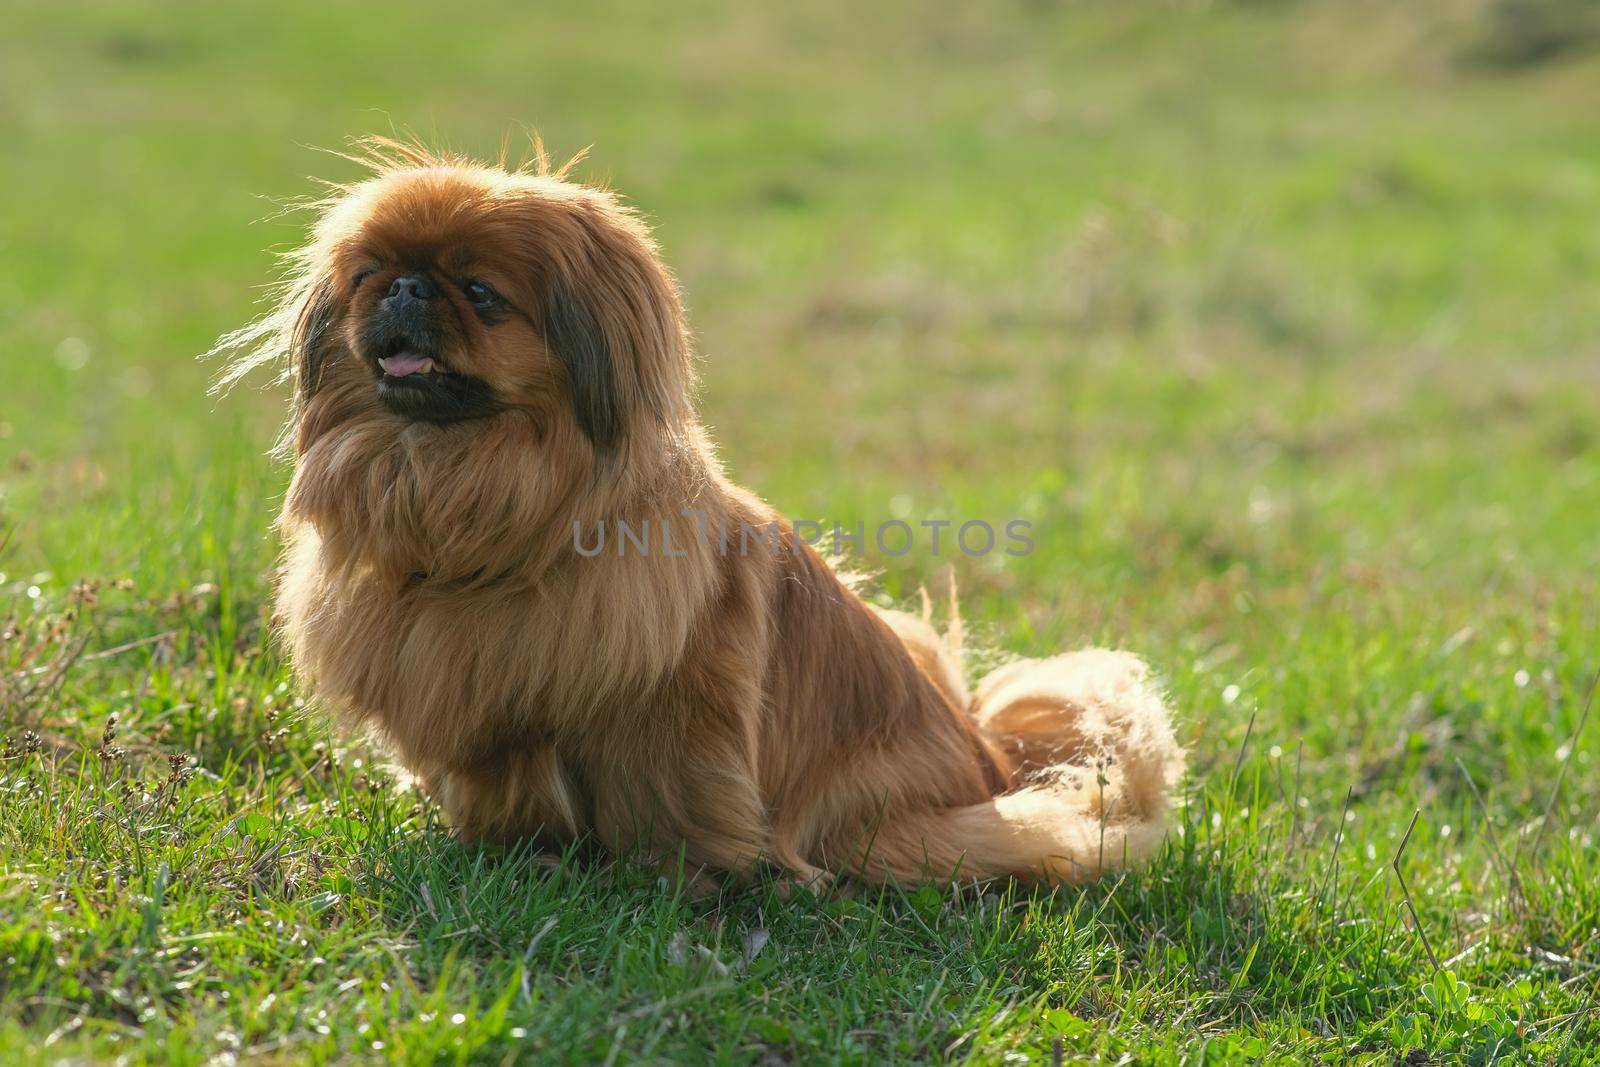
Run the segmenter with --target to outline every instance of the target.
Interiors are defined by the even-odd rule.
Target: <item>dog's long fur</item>
[[[673,551],[577,553],[572,532],[616,525],[737,530],[778,520],[771,507],[727,481],[691,408],[692,351],[678,292],[640,218],[608,193],[569,182],[544,166],[512,170],[379,141],[362,154],[373,175],[330,196],[275,312],[223,342],[252,363],[286,358],[297,387],[291,437],[295,471],[279,523],[287,548],[276,608],[296,672],[316,695],[381,732],[465,837],[593,837],[610,849],[739,874],[765,862],[808,880],[825,872],[906,882],[1003,876],[1076,883],[1151,855],[1183,757],[1143,664],[1128,654],[1095,649],[1001,668],[968,696],[956,650],[922,618],[871,609],[786,527],[777,550],[723,551],[717,537],[678,537]],[[445,424],[407,418],[380,403],[362,331],[387,285],[400,271],[424,271],[448,289],[465,269],[488,275],[506,298],[505,315],[475,318],[453,294],[441,352],[451,368],[489,383],[500,406],[492,416]]]

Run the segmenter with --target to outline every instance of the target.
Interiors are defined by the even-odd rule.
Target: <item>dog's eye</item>
[[[480,309],[492,308],[498,301],[498,294],[487,284],[481,281],[474,280],[466,282],[463,286],[463,292],[473,306]]]
[[[352,289],[358,289],[365,280],[377,271],[372,268],[367,268],[357,272],[352,279]]]

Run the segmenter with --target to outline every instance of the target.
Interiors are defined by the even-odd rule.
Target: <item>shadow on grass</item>
[[[1084,889],[1026,887],[1013,884],[914,888],[850,886],[821,897],[789,892],[777,877],[722,883],[717,893],[694,900],[679,883],[639,864],[612,860],[589,844],[555,855],[531,845],[462,845],[432,823],[421,829],[376,836],[364,853],[359,894],[377,902],[375,918],[406,944],[404,960],[419,983],[439,982],[466,966],[483,986],[510,981],[515,1004],[528,1008],[555,998],[568,1016],[560,1040],[602,1055],[641,1023],[667,1045],[627,1045],[633,1056],[655,1054],[680,1039],[743,1052],[795,1053],[822,1048],[918,1058],[946,1058],[1000,1036],[1026,1053],[1048,1053],[1064,1035],[1084,1038],[1068,1048],[1106,1051],[1107,1029],[1092,1022],[1127,1013],[1129,981],[1209,990],[1199,998],[1141,1000],[1143,1025],[1227,1026],[1270,1013],[1302,1020],[1307,973],[1287,982],[1270,961],[1294,956],[1297,930],[1271,907],[1267,893],[1239,884],[1236,870],[1172,850],[1150,870]],[[1336,1010],[1343,1019],[1360,1009],[1352,1002]]]

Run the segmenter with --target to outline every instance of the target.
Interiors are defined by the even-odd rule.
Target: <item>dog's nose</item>
[[[409,299],[428,300],[437,295],[437,290],[427,277],[417,274],[409,274],[398,277],[394,280],[387,295],[388,299],[393,300],[399,303]]]

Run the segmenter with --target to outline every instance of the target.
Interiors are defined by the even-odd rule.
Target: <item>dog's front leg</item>
[[[585,807],[579,788],[554,747],[546,743],[500,752],[469,767],[452,769],[437,776],[436,797],[454,831],[465,840],[511,840],[536,837],[558,848],[576,838],[588,828]]]
[[[631,728],[617,730],[586,756],[583,776],[593,789],[594,829],[601,842],[617,856],[643,855],[673,871],[681,861],[686,876],[705,869],[745,876],[760,862],[771,858],[771,828],[756,776],[755,707],[716,697],[725,695],[681,684],[662,694],[650,709],[628,713]]]

